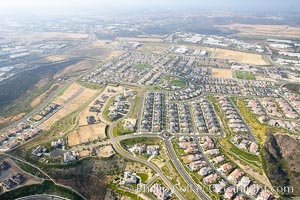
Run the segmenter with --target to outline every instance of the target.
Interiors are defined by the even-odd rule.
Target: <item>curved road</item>
[[[158,166],[153,163],[149,162],[142,158],[136,157],[132,155],[121,147],[119,143],[121,140],[139,137],[160,137],[164,139],[167,149],[170,155],[172,161],[176,168],[179,172],[182,177],[187,184],[195,193],[200,199],[205,200],[211,200],[204,191],[194,181],[186,171],[179,161],[170,141],[169,142],[170,137],[164,138],[163,133],[155,134],[156,133],[142,134],[129,134],[121,136],[115,137],[113,133],[114,127],[124,118],[122,118],[114,122],[109,122],[104,119],[104,122],[110,125],[108,133],[108,137],[110,138],[111,144],[116,152],[127,159],[142,163],[146,165],[155,171],[163,181],[172,191],[180,200],[186,200],[182,195],[169,180],[164,174]],[[132,102],[130,108],[131,106],[130,112],[126,115],[129,115],[132,111]],[[140,113],[140,108],[139,109],[139,115]]]
[[[109,136],[111,140],[111,143],[115,151],[119,153],[122,156],[128,159],[142,163],[146,165],[155,171],[163,181],[172,191],[180,200],[185,200],[185,199],[182,195],[167,178],[163,173],[156,165],[141,158],[132,156],[132,155],[125,151],[120,146],[118,142],[118,140],[116,140],[113,134],[113,129],[115,124],[116,126],[116,123],[115,123],[109,127]],[[154,134],[152,135],[157,137],[157,135]],[[143,136],[141,135],[140,135],[138,136]]]

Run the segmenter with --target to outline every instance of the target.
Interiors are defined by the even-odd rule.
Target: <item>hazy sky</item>
[[[67,11],[71,9],[94,9],[96,8],[101,9],[116,8],[120,9],[141,8],[179,8],[177,9],[186,8],[208,9],[221,10],[246,10],[253,11],[257,10],[260,11],[265,9],[269,11],[272,10],[293,10],[300,9],[300,0],[0,0],[0,10],[15,12],[24,11],[28,11],[37,10],[41,12],[56,9],[64,9]]]

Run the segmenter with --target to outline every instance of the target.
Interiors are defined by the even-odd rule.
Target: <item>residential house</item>
[[[250,185],[251,181],[247,176],[243,176],[239,182],[238,181],[238,185],[237,183],[238,188],[242,189],[242,191],[246,191],[246,188]]]
[[[233,199],[234,195],[235,197],[236,191],[236,190],[234,186],[230,186],[226,188],[224,194],[224,198],[227,199]]]
[[[240,178],[245,174],[238,169],[235,169],[228,177],[229,180],[233,182],[237,183]]]
[[[151,145],[147,146],[147,155],[158,155],[159,153],[159,149],[160,151],[159,145]]]
[[[210,167],[205,167],[201,168],[198,172],[198,174],[202,176],[206,176],[212,172],[210,171],[212,171]]]
[[[257,198],[255,199],[258,200],[270,200],[272,197],[272,195],[270,194],[271,193],[265,190],[261,190],[259,193]]]
[[[216,174],[211,174],[207,176],[203,179],[203,182],[206,184],[210,184],[216,182],[217,178],[218,180],[218,175]]]
[[[224,163],[226,164],[222,164],[219,168],[219,171],[223,173],[226,173],[232,170],[233,167],[232,166],[230,163]]]
[[[76,155],[75,151],[71,151],[67,152],[63,154],[63,159],[64,163],[68,164],[73,162],[76,161]]]
[[[149,192],[153,193],[156,197],[159,200],[165,200],[169,198],[170,194],[169,190],[164,187],[161,185],[157,183],[155,183],[155,184],[151,186]]]
[[[124,177],[123,179],[125,184],[136,184],[138,180],[137,177],[136,173],[127,171],[124,172]]]
[[[198,170],[202,167],[206,166],[206,162],[204,161],[198,160],[200,161],[197,161],[193,162],[188,165],[192,171],[197,171]]]

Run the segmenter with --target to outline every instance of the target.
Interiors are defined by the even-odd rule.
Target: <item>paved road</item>
[[[171,140],[166,140],[165,143],[171,159],[175,167],[179,172],[182,177],[190,188],[187,189],[192,189],[199,198],[203,200],[210,200],[210,197],[202,190],[201,186],[200,186],[197,184],[195,182],[185,169],[183,165],[181,163],[176,154],[175,150],[174,150],[172,145]]]
[[[111,139],[111,143],[115,151],[122,156],[130,160],[131,160],[142,163],[146,165],[156,172],[156,173],[171,190],[173,190],[173,193],[181,200],[185,200],[185,199],[182,195],[174,186],[168,179],[160,169],[159,167],[152,163],[147,161],[144,159],[137,157],[135,157],[126,151],[121,147],[119,143],[120,139],[119,140],[120,137],[115,138],[113,134],[113,129],[116,124],[122,119],[119,120],[110,125],[109,130],[109,138]],[[123,139],[135,137],[136,136],[132,134],[127,136],[126,135],[122,137]],[[143,137],[143,135],[135,135],[138,137]],[[153,134],[153,137],[157,137],[157,134]]]
[[[223,178],[224,180],[232,185],[234,185],[236,188],[236,184],[228,179],[227,176],[219,172],[215,167],[209,160],[204,153],[203,149],[199,143],[199,141],[197,141],[197,146],[200,151],[202,154],[205,161],[212,170],[213,168],[213,170],[218,176]],[[241,193],[246,196],[248,197],[246,198],[253,199],[253,198],[248,195],[244,193]]]
[[[249,138],[252,142],[257,142],[257,141],[249,127],[247,123],[243,117],[239,110],[232,100],[231,98],[228,98],[230,102],[239,116],[240,116],[240,118],[244,124],[248,132]]]
[[[0,153],[1,154],[11,158],[12,159],[14,159],[24,163],[36,169],[42,173],[42,174],[48,178],[48,180],[51,180],[55,185],[66,188],[73,191],[74,192],[80,196],[85,200],[87,199],[81,194],[72,188],[58,183],[45,172],[43,170],[36,166],[24,160],[8,154],[4,153]]]
[[[57,196],[44,194],[40,194],[42,195],[33,195],[19,198],[15,199],[17,200],[69,200],[69,199]]]

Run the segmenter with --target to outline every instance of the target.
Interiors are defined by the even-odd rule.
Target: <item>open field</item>
[[[237,51],[211,47],[195,45],[186,44],[184,45],[188,48],[199,50],[205,50],[212,53],[210,53],[210,57],[214,58],[223,59],[227,59],[231,61],[238,62],[246,64],[259,65],[270,65],[270,63],[265,60],[262,55],[251,53]],[[138,49],[139,51],[147,53],[154,53],[161,54],[165,53],[167,49],[168,49],[173,45],[166,43],[146,43]],[[178,47],[182,47],[179,44]]]
[[[236,78],[240,79],[255,80],[255,75],[251,72],[246,72],[238,70],[234,72],[236,73],[235,74]]]
[[[145,53],[152,53],[161,54],[165,53],[167,49],[168,49],[173,45],[166,43],[147,43],[143,45],[138,49],[138,50]]]
[[[105,130],[106,124],[102,123],[98,124],[96,124],[85,126],[83,126],[79,128],[80,139],[81,143],[86,143],[90,141],[96,140],[100,138],[105,138]]]
[[[250,53],[236,51],[224,49],[215,48],[214,52],[214,57],[217,58],[224,59],[228,59],[228,60],[242,63],[256,65],[270,65],[270,63],[264,60],[262,55],[261,55]]]
[[[14,116],[6,117],[7,118],[3,117],[0,116],[0,124],[5,124],[13,122],[18,120],[25,116],[25,113],[22,113],[18,114]]]
[[[127,41],[142,42],[160,42],[162,41],[161,38],[153,37],[120,37],[116,38],[116,40],[121,41]]]
[[[99,151],[97,155],[97,157],[102,158],[108,158],[112,156],[113,154],[114,156],[114,150],[112,146],[111,145],[108,145],[101,147],[97,150]]]
[[[102,123],[98,123],[100,124],[95,124],[83,126],[78,128],[78,129],[71,132],[68,136],[68,142],[69,146],[75,146],[77,145],[91,142],[100,138],[105,138],[105,130],[106,124]]]
[[[51,62],[55,62],[65,60],[67,57],[63,55],[52,55],[45,58],[46,59]]]
[[[238,99],[237,104],[237,106],[240,111],[240,112],[245,120],[252,130],[253,134],[257,137],[260,144],[263,144],[265,140],[267,133],[267,129],[266,125],[260,124],[258,120],[256,118],[249,110],[246,106],[246,102],[241,99]]]
[[[18,34],[10,33],[14,35],[10,37],[19,38],[25,40],[51,40],[55,40],[74,39],[84,39],[88,37],[88,35],[87,34],[73,33],[55,32],[33,32],[29,34],[19,33],[21,34],[16,33]]]
[[[270,63],[265,60],[264,59],[262,55],[251,53],[243,52],[232,50],[203,46],[187,44],[185,44],[186,47],[192,49],[201,50],[205,50],[209,52],[210,52],[210,57],[214,58],[223,59],[227,59],[230,61],[238,62],[246,64],[259,65],[270,65]],[[179,47],[181,47],[180,44]]]
[[[46,95],[47,92],[45,92],[43,93],[32,101],[30,105],[32,108],[33,108],[38,105],[41,101]]]
[[[67,67],[63,70],[59,72],[54,75],[54,79],[68,75],[68,76],[73,73],[80,72],[85,72],[87,70],[91,69],[95,64],[95,60],[94,62],[92,61],[91,61],[86,60],[82,61],[73,65],[71,65]]]
[[[51,92],[56,90],[59,86],[59,84],[53,84],[49,89],[37,97],[31,102],[30,106],[33,108],[38,105],[38,104],[42,102],[42,100],[48,96]]]
[[[215,78],[226,78],[231,79],[233,78],[232,74],[232,70],[230,69],[220,69],[212,68],[212,77]]]
[[[101,112],[97,113],[89,111],[90,107],[92,106],[94,102],[91,102],[83,111],[79,113],[78,118],[78,128],[69,134],[68,139],[69,146],[73,146],[81,144],[90,142],[101,138],[105,138],[106,137],[105,132],[106,124],[102,122],[104,121],[102,118],[103,108],[101,108]],[[124,92],[124,87],[118,86],[120,87],[107,86],[99,96],[103,95],[104,94],[110,97],[120,94]],[[88,124],[86,118],[89,116],[94,116],[96,120],[96,124]],[[108,90],[112,90],[116,91],[112,93],[108,92]],[[109,100],[107,100],[103,107],[105,107],[105,106],[108,101]]]
[[[77,33],[57,32],[30,32],[24,31],[26,32],[21,31],[15,32],[17,31],[7,30],[1,30],[1,33],[2,37],[7,38],[12,38],[12,37],[18,40],[29,41],[34,42],[32,41],[51,40],[73,40],[86,39],[88,36],[88,34]]]
[[[232,30],[236,30],[240,32],[236,35],[247,36],[265,36],[276,37],[280,37],[287,38],[285,37],[296,38],[300,38],[300,28],[298,27],[293,27],[285,25],[271,25],[241,24],[231,24],[227,25],[217,26],[218,27],[224,28]]]
[[[147,65],[143,64],[139,64],[135,67],[138,69],[144,70],[142,69],[146,70],[150,70],[154,67]]]
[[[88,45],[78,48],[71,50],[73,51],[68,52],[68,56],[78,56],[80,57],[84,55],[84,56],[89,57],[100,59],[104,60],[102,61],[107,61],[111,59],[115,58],[125,53],[125,51],[117,49],[117,42],[113,42],[108,40],[98,40]]]
[[[80,135],[78,130],[73,130],[68,136],[68,145],[71,147],[76,145],[81,144]]]
[[[53,115],[42,124],[41,125],[42,128],[49,129],[55,122],[71,113],[75,111],[81,106],[87,102],[90,98],[94,96],[97,92],[96,90],[87,89],[76,83],[73,83],[62,95],[55,98],[52,103],[56,103],[57,104],[62,105],[67,102],[68,102],[66,105]],[[70,102],[67,101],[76,93],[76,92],[81,91],[79,90],[83,91]]]

